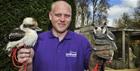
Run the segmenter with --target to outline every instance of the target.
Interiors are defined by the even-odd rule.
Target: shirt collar
[[[65,37],[63,38],[65,39],[69,39],[67,40],[72,39],[72,31],[69,31],[69,29]]]
[[[49,38],[56,38],[53,34],[51,29],[49,32]]]
[[[72,39],[72,31],[68,30],[67,34],[65,35],[64,39],[68,40]],[[53,34],[51,29],[49,32],[49,37],[52,38],[56,38]]]

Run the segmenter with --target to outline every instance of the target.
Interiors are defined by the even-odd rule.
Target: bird
[[[38,34],[37,33],[38,31],[42,31],[43,30],[38,27],[38,23],[34,18],[30,17],[25,17],[23,20],[22,24],[17,28],[16,28],[10,33],[8,37],[9,41],[7,44],[6,49],[9,53],[11,53],[9,52],[13,49],[11,48],[15,48],[18,44],[22,43],[27,46],[31,47],[35,47],[34,46],[38,38]]]
[[[115,38],[114,34],[110,31],[109,31],[107,26],[105,21],[104,23],[98,24],[94,24],[93,30],[91,34],[93,35],[93,40],[95,41],[94,44],[93,50],[90,57],[90,64],[89,62],[90,66],[89,64],[90,70],[88,71],[94,71],[98,70],[100,71],[104,71],[105,65],[105,64],[107,61],[111,62],[111,59],[112,61],[114,55],[114,51],[117,50],[117,47],[114,41],[115,39]]]
[[[106,26],[106,22],[102,24],[100,24],[94,25],[93,32],[93,38],[95,42],[95,44],[96,46],[101,45],[99,46],[104,45],[102,46],[106,45],[110,45],[111,46],[107,49],[116,50],[117,50],[117,47],[114,41],[115,41],[115,37],[113,33],[109,30],[108,29],[107,24]],[[102,48],[93,48],[96,50],[100,50]]]

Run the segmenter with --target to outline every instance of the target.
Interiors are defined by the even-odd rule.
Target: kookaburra
[[[107,26],[106,23],[105,21],[105,23],[97,25],[94,25],[93,33],[93,37],[95,41],[95,48],[92,48],[96,51],[97,49],[97,51],[104,50],[110,50],[109,54],[110,52],[110,56],[102,55],[99,54],[99,58],[100,57],[107,59],[110,57],[113,57],[115,49],[116,51],[117,49],[117,47],[114,41],[115,39],[115,38],[114,34],[110,31],[109,31]]]
[[[109,31],[107,27],[106,22],[102,23],[104,24],[94,24],[93,31],[92,33],[94,42],[93,48],[92,52],[90,56],[89,69],[89,71],[104,71],[105,67],[105,65],[106,61],[111,62],[112,58],[113,60],[114,51],[117,50],[117,47],[114,40],[115,40],[115,38],[114,34],[110,31]]]
[[[30,17],[26,17],[26,19],[25,17],[22,23],[19,28],[15,28],[9,35],[9,39],[8,37],[9,41],[7,45],[6,50],[10,52],[12,48],[16,47],[17,45],[21,43],[27,46],[33,47],[34,46],[36,42],[38,37],[37,32],[37,31],[41,31],[41,30],[38,26],[38,24],[36,20],[34,18]]]

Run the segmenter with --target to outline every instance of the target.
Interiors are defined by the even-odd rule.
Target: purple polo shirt
[[[52,31],[47,31],[49,32],[44,32],[40,34],[39,35],[38,42],[36,44],[35,49],[34,47],[35,53],[33,63],[33,71],[83,71],[88,68],[89,57],[91,52],[91,47],[87,39],[81,35],[77,34],[73,32],[69,31],[61,42],[59,41],[57,37],[55,37],[52,33]]]

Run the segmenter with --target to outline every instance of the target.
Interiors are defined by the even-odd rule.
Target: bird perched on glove
[[[114,41],[115,36],[114,35],[111,31],[109,31],[107,27],[106,22],[102,23],[104,24],[95,24],[93,30],[93,35],[92,33],[93,37],[94,42],[95,41],[92,53],[91,52],[89,67],[90,67],[90,71],[104,71],[104,66],[105,68],[104,64],[105,66],[106,61],[109,61],[113,59],[114,51],[117,50],[117,47]]]

